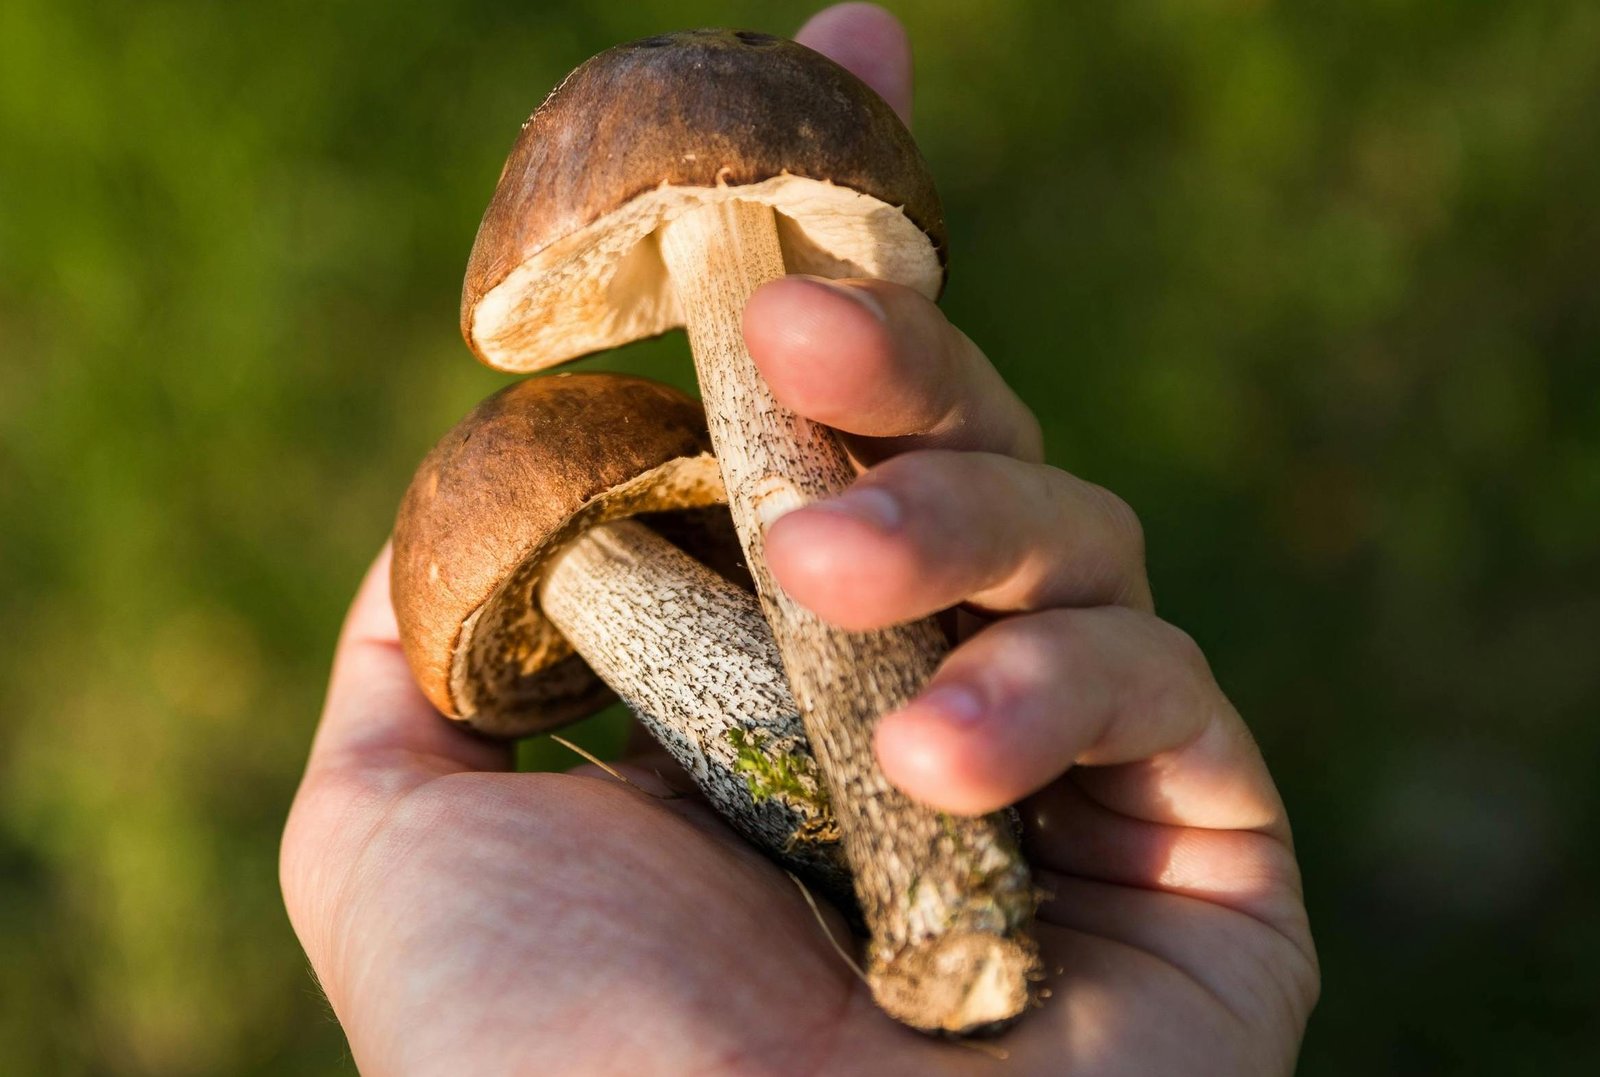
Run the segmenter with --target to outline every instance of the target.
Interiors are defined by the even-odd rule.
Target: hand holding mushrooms
[[[964,629],[925,685],[872,722],[866,749],[895,794],[936,819],[967,820],[1019,803],[1026,851],[1043,900],[1031,930],[1040,951],[1039,1007],[995,1041],[1016,1072],[1289,1072],[1318,981],[1284,809],[1250,736],[1187,636],[1154,616],[1136,517],[1114,494],[1044,464],[1036,422],[972,341],[951,326],[916,283],[792,276],[754,285],[732,328],[776,406],[806,425],[835,430],[859,472],[840,489],[761,520],[762,570],[803,615],[842,633],[883,632],[959,605]],[[647,717],[671,712],[671,690],[618,684],[597,659],[621,646],[562,594],[628,596],[700,570],[682,536],[655,529],[653,512],[705,509],[705,483],[652,484],[640,474],[696,474],[704,448],[691,434],[587,487],[539,528],[561,537],[551,556],[484,562],[487,591],[521,597],[503,610],[440,612],[439,679],[425,696],[401,653],[386,553],[363,583],[341,639],[323,719],[283,843],[283,882],[291,918],[362,1070],[372,1072],[957,1072],[994,1066],[986,1055],[912,1033],[888,1018],[829,938],[850,944],[850,923],[825,901],[819,919],[779,864],[785,843],[753,844],[673,777],[722,766],[704,746],[644,747],[613,765],[626,781],[590,765],[566,774],[511,774],[509,747],[440,719],[440,713],[529,714],[499,704],[533,691],[551,723],[568,720],[604,694],[597,673]],[[909,100],[904,36],[886,14],[851,3],[814,18],[799,40],[851,64],[891,102]],[[543,646],[554,681],[467,675],[504,640],[520,661]],[[781,738],[794,718],[778,703],[717,708]],[[741,650],[740,670],[772,662],[765,638]],[[727,619],[748,615],[754,598],[720,589]],[[664,501],[613,496],[630,483],[674,492]],[[672,623],[661,626],[656,646],[686,648]]]
[[[870,87],[813,49],[756,31],[698,30],[657,36],[607,49],[569,74],[522,126],[480,226],[467,269],[461,309],[462,336],[485,364],[510,372],[529,372],[681,325],[686,328],[729,509],[835,816],[867,929],[866,978],[878,1003],[899,1020],[924,1031],[962,1034],[1001,1027],[1026,1011],[1040,970],[1030,927],[1038,896],[1004,816],[942,813],[907,797],[884,776],[871,748],[877,723],[918,694],[946,651],[946,640],[930,615],[853,629],[830,622],[791,597],[771,575],[766,531],[781,514],[843,492],[857,472],[837,433],[776,400],[749,352],[741,325],[746,303],[758,287],[792,272],[889,279],[930,297],[943,285],[944,218],[927,168],[901,119]]]

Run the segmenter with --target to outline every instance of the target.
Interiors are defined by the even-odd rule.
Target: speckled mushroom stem
[[[546,568],[539,590],[545,615],[695,781],[711,805],[751,841],[832,894],[848,894],[850,886],[836,824],[784,676],[776,648],[755,599],[642,524],[622,519],[590,530],[564,548]]]
[[[748,564],[837,815],[860,906],[871,932],[867,975],[878,1003],[896,1019],[924,1030],[970,1034],[1010,1021],[1027,1007],[1038,971],[1037,950],[1029,932],[1038,896],[1004,817],[959,818],[917,805],[890,785],[876,764],[872,737],[879,717],[905,704],[924,684],[946,651],[942,633],[931,619],[883,631],[849,632],[831,626],[786,596],[766,567],[763,527],[783,512],[845,489],[856,473],[833,432],[780,407],[760,377],[743,343],[743,306],[758,285],[786,274],[773,210],[762,204],[731,200],[707,204],[673,220],[661,233],[661,249],[684,313],[715,448]]]

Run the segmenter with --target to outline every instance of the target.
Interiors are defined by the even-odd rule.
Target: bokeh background
[[[1137,0],[1123,3],[908,1],[898,5],[919,49],[918,134],[943,188],[954,248],[947,307],[1042,414],[1054,462],[1121,491],[1143,514],[1161,609],[1196,635],[1259,736],[1293,810],[1326,977],[1302,1066],[1305,1073],[1595,1073],[1600,666],[1600,7],[1590,2]],[[503,379],[470,359],[454,329],[460,276],[476,223],[519,122],[568,68],[609,44],[666,29],[723,23],[792,32],[813,5],[763,2],[458,0],[452,4],[9,0],[0,5],[0,1019],[0,1072],[7,1074],[347,1074],[345,1048],[281,913],[275,878],[276,839],[310,735],[342,607],[387,529],[409,471],[437,435]],[[666,338],[588,364],[691,380],[683,341]]]

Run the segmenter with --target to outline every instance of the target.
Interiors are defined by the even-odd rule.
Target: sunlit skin
[[[357,595],[338,647],[325,712],[283,842],[282,878],[289,914],[362,1071],[371,1074],[1004,1074],[1289,1074],[1319,981],[1285,810],[1254,742],[1189,637],[1155,617],[1136,516],[1114,494],[1043,464],[1037,423],[979,350],[924,298],[891,284],[786,279],[761,288],[745,310],[745,339],[778,398],[802,414],[842,430],[865,470],[850,494],[787,516],[771,527],[767,546],[779,583],[822,616],[853,629],[889,624],[964,603],[974,625],[921,698],[882,723],[876,745],[885,773],[910,795],[946,810],[978,813],[1020,800],[1044,901],[1038,931],[1050,973],[1043,1005],[995,1043],[1009,1058],[909,1033],[881,1016],[792,883],[691,798],[662,799],[667,761],[643,748],[617,764],[633,785],[588,766],[568,774],[512,774],[510,750],[453,729],[420,696],[400,655],[382,555]],[[910,108],[910,57],[903,30],[879,8],[849,3],[818,14],[798,37],[853,69],[905,114]]]

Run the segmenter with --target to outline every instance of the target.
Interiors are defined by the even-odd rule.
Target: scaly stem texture
[[[854,480],[855,470],[833,432],[778,405],[759,375],[743,341],[741,312],[756,287],[786,273],[774,213],[766,205],[730,200],[706,204],[669,223],[661,237],[662,252],[683,309],[712,437],[750,569],[839,821],[862,912],[871,932],[868,974],[877,1002],[895,1018],[923,1030],[968,1033],[1010,1021],[1027,1006],[1038,971],[1037,949],[1028,933],[1037,899],[1028,871],[1003,816],[954,817],[914,803],[890,785],[876,764],[872,734],[881,716],[902,706],[924,685],[945,652],[943,636],[932,619],[879,632],[848,632],[829,625],[788,597],[771,577],[764,552],[763,527],[788,509],[840,492]]]
[[[772,639],[754,598],[637,521],[621,520],[592,529],[565,547],[547,567],[540,586],[540,603],[547,617],[687,772],[713,806],[748,839],[831,894],[849,893],[849,880],[835,822]]]

